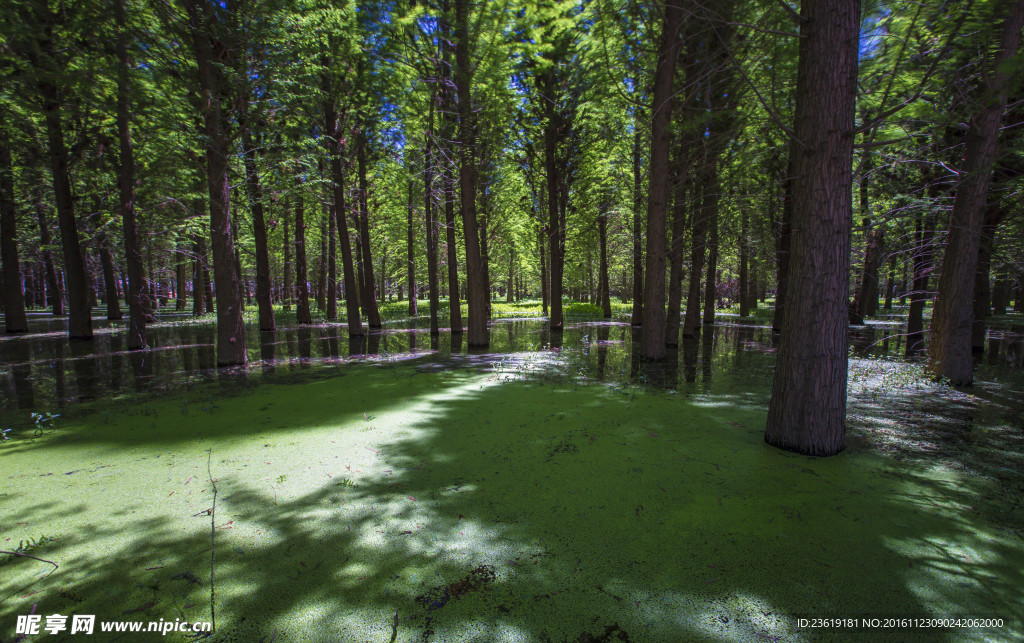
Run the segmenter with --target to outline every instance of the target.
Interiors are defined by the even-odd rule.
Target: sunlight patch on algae
[[[209,612],[211,486],[207,478],[207,448],[218,490],[216,525],[218,640],[353,640],[502,640],[576,640],[627,633],[631,640],[816,640],[794,626],[796,615],[1009,613],[1021,600],[1022,543],[996,529],[976,507],[985,506],[987,483],[938,468],[912,467],[859,451],[824,461],[783,453],[763,445],[763,409],[743,403],[744,396],[695,398],[652,392],[505,380],[487,375],[362,366],[339,378],[293,385],[260,385],[243,396],[198,402],[183,397],[148,401],[145,415],[136,407],[72,418],[47,437],[0,456],[5,486],[0,542],[45,534],[57,539],[37,551],[62,565],[58,572],[0,605],[0,637],[36,602],[42,613],[96,613],[99,618],[205,620]],[[0,593],[15,591],[31,569],[21,560],[0,562]],[[940,558],[934,551],[939,542],[957,544]]]

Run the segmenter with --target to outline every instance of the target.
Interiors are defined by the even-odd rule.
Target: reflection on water
[[[705,328],[698,339],[686,339],[661,362],[634,359],[638,330],[623,322],[582,322],[567,325],[564,330],[550,330],[545,320],[534,318],[498,320],[491,324],[491,346],[486,352],[465,349],[463,334],[446,333],[431,337],[427,320],[388,325],[382,330],[351,339],[342,324],[279,327],[277,331],[262,333],[250,326],[248,338],[250,364],[246,368],[216,369],[215,324],[171,316],[147,329],[150,350],[127,352],[122,324],[113,327],[99,320],[93,342],[67,342],[63,320],[40,314],[30,316],[30,334],[0,337],[0,372],[4,413],[62,409],[75,402],[113,397],[127,392],[162,393],[206,382],[244,383],[253,378],[344,368],[360,362],[392,362],[412,359],[441,368],[477,367],[512,362],[530,355],[546,355],[544,361],[570,377],[614,383],[629,381],[657,388],[699,394],[767,390],[773,366],[774,339],[768,326],[735,323],[729,319]],[[850,343],[857,355],[899,358],[905,346],[899,323],[885,321],[850,330]],[[980,358],[982,366],[989,369],[1020,368],[1024,359],[1024,326],[990,331],[989,350]]]

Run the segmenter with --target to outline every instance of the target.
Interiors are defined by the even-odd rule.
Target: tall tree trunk
[[[468,0],[455,0],[456,82],[458,96],[460,204],[466,250],[466,271],[468,310],[468,348],[486,348],[489,344],[486,308],[488,297],[486,279],[480,249],[476,205],[476,187],[477,183],[475,131],[472,111],[469,26],[468,21]]]
[[[326,129],[330,134],[325,140],[330,156],[330,166],[333,183],[333,190],[338,239],[341,248],[343,281],[349,337],[363,336],[363,330],[359,307],[358,292],[352,254],[345,199],[345,175],[342,157],[342,147],[344,139],[335,105],[329,101],[324,104]],[[288,258],[286,250],[285,261],[286,285],[287,283]]]
[[[36,188],[34,195],[34,207],[38,223],[47,290],[47,300],[46,304],[50,307],[53,315],[64,315],[63,293],[50,248],[52,241],[44,201],[43,187],[41,185]]]
[[[304,212],[304,197],[302,188],[303,182],[302,177],[296,176],[295,182],[298,189],[295,199],[294,243],[295,247],[295,273],[297,302],[296,306],[297,324],[312,324],[309,300],[309,289],[307,271],[307,263]]]
[[[438,320],[439,304],[438,270],[437,263],[437,227],[434,220],[433,201],[433,166],[432,143],[434,120],[434,96],[431,97],[428,128],[424,135],[424,197],[425,231],[427,243],[428,289],[430,320],[430,332],[433,337],[439,334],[439,324]]]
[[[326,302],[326,316],[329,321],[336,321],[338,313],[337,308],[338,284],[337,279],[337,247],[336,243],[337,233],[337,218],[334,201],[325,189],[324,198],[328,213],[328,262]]]
[[[749,279],[748,254],[749,256],[748,237],[749,233],[748,220],[746,209],[744,209],[741,215],[741,229],[739,241],[739,247],[740,263],[738,280],[739,278],[739,317],[749,317],[750,299],[750,292],[754,289],[750,288]]]
[[[409,297],[408,306],[408,314],[413,317],[418,316],[418,305],[416,288],[415,247],[414,204],[414,184],[411,177],[408,184],[407,232],[407,273]]]
[[[608,205],[604,204],[598,218],[600,254],[598,297],[602,312],[604,318],[612,318],[612,313],[610,299],[610,292],[608,268],[607,247],[607,227]]]
[[[176,298],[175,307],[176,311],[181,311],[185,310],[186,302],[186,285],[188,280],[187,271],[187,256],[185,251],[179,243],[175,250],[175,273],[176,287],[175,292]]]
[[[202,316],[205,312],[204,292],[205,292],[202,252],[201,244],[201,238],[198,234],[192,233],[192,250],[194,255],[193,270],[193,316]]]
[[[544,240],[544,232],[542,230],[538,232],[539,240],[539,247],[541,279],[542,311],[544,315],[547,315],[549,307],[549,299],[548,278],[546,260],[546,252]]]
[[[670,125],[673,99],[673,83],[680,42],[680,28],[683,18],[683,11],[677,0],[671,0],[665,7],[658,59],[654,82],[652,108],[652,137],[650,161],[647,224],[647,242],[644,271],[644,284],[640,356],[649,359],[662,359],[665,354],[666,301],[665,282],[666,236],[666,213],[669,197],[669,162]]]
[[[204,132],[206,139],[207,178],[210,198],[211,241],[216,288],[217,336],[217,365],[224,366],[247,363],[246,340],[239,278],[234,265],[234,250],[230,211],[230,186],[228,172],[230,153],[230,139],[227,120],[222,104],[225,89],[218,63],[227,57],[225,44],[212,35],[215,20],[210,14],[212,6],[198,0],[186,0],[185,5],[189,15],[194,39],[197,66],[204,106]]]
[[[998,197],[993,196],[986,210],[982,226],[982,232],[979,244],[977,264],[975,276],[975,290],[973,303],[972,346],[972,353],[983,353],[987,328],[986,318],[991,314],[992,289],[990,284],[991,260],[995,245],[996,230],[1007,212],[998,201]]]
[[[108,320],[121,320],[123,316],[120,308],[114,268],[114,263],[108,240],[105,233],[100,233],[97,237],[97,249],[100,256],[104,286]]]
[[[560,178],[560,164],[557,155],[558,133],[562,126],[556,108],[554,97],[557,91],[553,69],[544,74],[543,89],[545,96],[544,157],[547,193],[548,217],[547,229],[548,233],[550,265],[550,326],[552,330],[561,329],[563,324],[562,301],[564,257],[560,256],[563,245],[561,234],[559,182]]]
[[[919,219],[916,225],[916,245],[913,261],[913,283],[911,288],[907,327],[906,357],[912,357],[924,349],[923,312],[926,301],[930,299],[928,291],[930,274],[932,270],[933,257],[934,253],[933,240],[936,227],[936,213],[930,210],[925,216],[923,222]]]
[[[716,291],[718,248],[718,211],[717,206],[709,214],[710,241],[705,283],[703,316],[702,325],[713,325],[715,321]]]
[[[683,331],[684,337],[695,338],[700,334],[702,293],[701,280],[707,242],[707,230],[712,220],[717,217],[718,193],[717,163],[714,155],[709,155],[702,178],[703,184],[702,197],[699,203],[694,205],[698,208],[693,229],[693,242],[691,260],[689,288]],[[715,275],[709,273],[711,280]]]
[[[4,124],[0,123],[0,248],[3,264],[3,308],[5,316],[5,328],[7,333],[23,333],[28,331],[27,317],[17,245],[16,214],[12,153]]]
[[[1008,88],[1019,72],[1004,65],[1018,50],[1024,25],[1024,0],[998,3],[1007,13],[1002,26],[1000,46],[982,87],[978,111],[973,117],[967,131],[965,152],[954,202],[948,238],[930,330],[929,355],[929,368],[935,376],[948,378],[954,385],[970,385],[973,380],[971,348],[971,334],[975,277],[982,224],[996,150],[996,144],[1007,99]]]
[[[794,174],[791,251],[788,289],[765,435],[767,444],[808,455],[829,456],[844,450],[847,379],[848,292],[854,112],[856,95],[860,13],[860,0],[806,0],[801,3],[801,35],[796,96],[795,133],[798,151]]]
[[[64,140],[61,115],[62,102],[56,86],[47,80],[39,80],[39,90],[42,100],[48,136],[50,162],[64,258],[68,303],[68,335],[71,340],[92,340],[91,312],[89,302],[90,285],[84,257],[79,239],[68,166],[68,154]],[[49,36],[46,40],[48,48],[53,49],[53,40]],[[52,26],[47,24],[47,32],[52,32]],[[49,7],[44,9],[49,15]]]
[[[265,221],[263,192],[257,165],[257,151],[252,139],[251,133],[246,125],[242,133],[243,155],[246,178],[246,183],[252,218],[256,259],[256,296],[260,331],[272,331],[277,329],[273,311],[271,291],[272,286],[267,234]]]
[[[879,269],[883,256],[884,229],[880,226],[873,227],[870,219],[864,218],[863,223],[866,229],[866,243],[862,273],[858,290],[854,298],[853,308],[860,317],[867,317],[873,315],[877,312],[877,306],[879,290]]]
[[[680,330],[682,299],[683,266],[685,253],[684,234],[686,225],[687,189],[689,181],[683,178],[681,172],[677,172],[675,198],[673,207],[672,230],[668,292],[668,305],[666,321],[665,344],[670,347],[678,346]],[[677,169],[682,163],[681,158],[677,163]]]
[[[359,177],[358,221],[362,263],[365,280],[365,287],[361,289],[362,303],[367,316],[367,323],[370,329],[382,328],[382,324],[374,291],[376,282],[372,257],[372,251],[369,234],[368,213],[368,187],[366,171],[366,157],[365,140],[360,140],[357,152],[357,158]]]
[[[889,260],[889,267],[885,293],[885,298],[884,309],[891,311],[895,288],[896,263],[897,257],[895,253],[891,253]]]
[[[631,317],[631,325],[640,326],[643,322],[642,314],[643,304],[643,267],[642,216],[643,205],[641,160],[642,154],[642,130],[643,110],[636,105],[634,115],[633,166],[634,192],[632,227],[633,240],[632,257],[632,293],[633,301]]]
[[[317,268],[316,287],[315,297],[318,311],[326,312],[328,259],[328,247],[327,249],[328,230],[329,208],[327,202],[322,202],[322,210],[320,238],[321,242],[320,257]]]
[[[145,278],[135,213],[135,173],[131,134],[131,86],[130,77],[131,61],[128,51],[127,0],[116,0],[115,11],[118,28],[118,44],[117,123],[120,149],[119,160],[119,194],[125,257],[128,280],[128,290],[125,294],[129,315],[127,345],[129,350],[138,350],[146,347],[146,319],[148,314],[144,305],[142,292]]]

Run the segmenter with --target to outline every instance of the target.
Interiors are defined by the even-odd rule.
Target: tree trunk
[[[123,316],[120,308],[117,289],[113,258],[106,235],[102,233],[97,236],[98,252],[100,256],[103,277],[108,320],[121,320]]]
[[[7,333],[23,333],[28,331],[27,317],[18,252],[16,224],[17,223],[14,187],[13,163],[9,140],[3,124],[0,124],[0,248],[3,264],[3,307],[5,318],[5,328]]]
[[[330,216],[329,208],[326,202],[322,202],[322,206],[321,229],[320,233],[321,247],[320,257],[317,268],[315,299],[318,311],[322,312],[326,311],[327,288],[328,256],[327,240],[328,236],[328,220]]]
[[[794,151],[797,155],[794,175],[791,250],[788,290],[765,435],[767,444],[808,455],[829,456],[844,450],[847,380],[848,293],[854,112],[856,93],[860,15],[860,0],[806,0],[801,3],[801,36],[797,77]]]
[[[330,154],[330,165],[333,182],[333,190],[338,239],[341,248],[343,280],[349,337],[356,337],[364,335],[359,308],[358,292],[352,254],[345,199],[345,176],[342,158],[343,137],[335,105],[329,101],[324,105],[326,130],[331,134],[324,139]],[[288,258],[286,249],[285,262],[286,286],[287,289]]]
[[[176,311],[184,311],[186,304],[186,285],[188,280],[187,271],[187,256],[180,243],[175,250],[175,262],[176,298],[175,307]]]
[[[986,205],[992,168],[996,154],[996,144],[1007,99],[1007,89],[1016,74],[1003,64],[1015,54],[1019,46],[1024,25],[1024,0],[999,4],[1009,10],[1002,26],[1000,47],[982,87],[979,110],[973,117],[966,133],[966,146],[951,217],[950,228],[930,330],[929,355],[929,368],[936,377],[945,377],[955,385],[970,385],[973,380],[971,347],[974,289],[982,222]]]
[[[748,256],[749,252],[748,241],[748,216],[745,208],[741,215],[741,229],[738,247],[739,247],[740,262],[738,279],[739,295],[739,317],[745,317],[749,316],[750,291],[749,278]]]
[[[542,230],[538,232],[539,238],[539,247],[541,279],[542,313],[547,316],[549,308],[549,297],[548,280],[546,260],[546,251],[544,241],[544,232]]]
[[[382,327],[377,301],[374,291],[376,282],[372,257],[372,250],[369,235],[367,194],[368,188],[366,169],[366,156],[365,141],[361,140],[358,146],[357,155],[359,178],[358,220],[362,262],[365,288],[361,288],[361,297],[369,328],[374,329]]]
[[[873,228],[871,220],[865,218],[862,223],[866,228],[866,243],[862,273],[858,290],[854,298],[853,307],[857,314],[863,318],[874,315],[877,311],[877,306],[879,290],[879,270],[882,259],[884,236],[884,229],[879,226]]]
[[[682,298],[683,265],[685,251],[684,238],[686,211],[687,186],[691,183],[682,176],[682,167],[684,160],[680,158],[676,162],[677,171],[675,197],[673,209],[672,230],[672,236],[670,252],[670,275],[668,287],[668,306],[666,324],[665,344],[670,347],[678,346],[680,329]],[[680,157],[684,155],[681,150]]]
[[[246,183],[252,218],[256,259],[256,296],[260,331],[272,331],[276,329],[271,293],[272,287],[268,243],[264,213],[263,193],[257,166],[257,151],[253,143],[251,133],[246,125],[242,134],[243,154],[246,179]]]
[[[642,232],[642,211],[643,207],[641,158],[642,154],[642,131],[641,122],[643,118],[643,110],[638,105],[634,109],[633,171],[634,187],[633,216],[632,221],[633,244],[632,289],[633,303],[631,315],[631,325],[640,326],[643,322],[642,314],[643,304],[643,255]]]
[[[557,138],[561,123],[555,107],[554,97],[557,90],[555,86],[554,71],[550,69],[546,74],[543,84],[545,96],[545,124],[544,128],[545,166],[548,213],[548,233],[550,265],[550,304],[549,323],[552,330],[562,329],[563,323],[562,302],[564,258],[561,254],[561,250],[564,245],[561,235],[562,225],[560,219],[560,199],[558,187],[560,166],[557,156]]]
[[[302,177],[296,176],[295,181],[297,188],[297,194],[295,198],[295,220],[294,225],[295,261],[295,273],[297,302],[296,306],[297,324],[312,324],[309,300],[309,289],[307,271],[307,264],[304,213],[304,197],[302,188],[303,182]]]
[[[79,239],[68,167],[68,153],[65,146],[61,115],[62,104],[56,87],[48,81],[42,80],[38,84],[46,120],[51,170],[64,258],[68,303],[68,335],[71,340],[92,340],[91,312],[89,302],[89,279]],[[53,41],[48,39],[51,46]]]
[[[212,30],[216,20],[208,13],[213,10],[211,6],[199,0],[187,0],[185,5],[189,15],[194,39],[197,66],[204,106],[204,132],[206,139],[207,176],[210,199],[211,242],[217,295],[216,301],[217,323],[217,365],[224,366],[247,363],[246,341],[239,278],[234,266],[234,250],[230,211],[230,187],[228,171],[231,149],[227,118],[222,105],[225,89],[218,63],[228,57],[224,43],[213,37]]]
[[[996,231],[1006,212],[994,195],[993,200],[987,207],[982,226],[982,232],[979,244],[977,266],[975,276],[975,290],[973,303],[972,346],[972,353],[979,354],[984,352],[985,340],[987,329],[986,319],[991,313],[992,292],[990,283],[991,261],[995,245]]]
[[[926,301],[930,298],[928,293],[929,281],[934,256],[933,240],[936,227],[936,215],[934,211],[930,211],[925,215],[923,225],[920,218],[916,225],[916,245],[913,261],[913,283],[911,288],[908,314],[906,356],[912,357],[924,349],[923,312]]]
[[[424,197],[425,231],[427,243],[428,289],[430,320],[430,332],[433,337],[439,334],[439,324],[438,320],[439,306],[439,296],[437,254],[437,227],[434,220],[433,201],[433,166],[432,141],[434,122],[434,95],[431,96],[428,128],[424,135]]]
[[[715,157],[707,158],[703,184],[702,197],[699,204],[695,204],[698,208],[693,229],[693,240],[688,297],[683,332],[684,337],[695,338],[699,335],[702,320],[700,307],[702,296],[701,279],[707,242],[707,231],[711,223],[717,218],[718,193],[717,163]],[[714,279],[713,273],[709,272],[709,279]]]
[[[673,97],[673,83],[680,42],[680,28],[683,18],[682,8],[675,0],[665,6],[663,24],[653,90],[652,111],[652,137],[650,161],[647,218],[647,242],[644,271],[644,283],[640,356],[649,359],[661,359],[665,356],[666,305],[665,277],[666,243],[666,213],[669,197],[669,147],[671,131],[669,125],[671,120]]]
[[[483,348],[489,345],[486,309],[488,298],[487,287],[480,248],[476,208],[476,190],[477,178],[475,146],[475,129],[472,112],[469,27],[468,22],[468,0],[456,0],[455,6],[456,66],[456,81],[458,98],[459,144],[460,207],[466,248],[466,268],[468,311],[468,348]]]
[[[606,203],[598,217],[599,231],[600,256],[598,294],[599,304],[602,309],[603,318],[612,318],[612,313],[610,299],[610,293],[608,269],[607,248],[607,227],[608,207]]]
[[[64,315],[63,293],[53,258],[52,253],[49,248],[52,242],[49,224],[47,220],[42,186],[38,186],[35,191],[34,206],[40,233],[40,242],[44,264],[47,293],[47,300],[46,304],[50,307],[53,315]]]
[[[337,247],[336,243],[337,235],[337,218],[334,201],[325,189],[324,200],[327,205],[328,223],[328,266],[326,291],[326,316],[329,321],[336,321],[338,316],[337,305],[338,286],[337,277]]]
[[[715,321],[716,291],[718,246],[718,216],[717,206],[711,211],[709,223],[710,233],[709,254],[706,273],[704,296],[704,305],[702,325],[713,325]]]
[[[408,306],[408,314],[413,317],[418,316],[418,303],[416,291],[416,279],[415,256],[414,248],[415,244],[414,209],[414,184],[411,177],[408,184],[407,232],[407,273],[409,297]]]
[[[789,145],[789,159],[787,165],[786,175],[783,180],[783,197],[782,216],[777,228],[776,245],[777,278],[776,297],[773,315],[772,329],[774,333],[781,333],[784,314],[786,293],[788,287],[791,246],[793,210],[793,187],[795,180],[795,168],[797,156],[801,153],[797,140],[792,140]]]
[[[200,235],[192,233],[192,248],[194,256],[193,269],[193,316],[200,316],[205,313],[204,290],[205,292],[202,252]]]

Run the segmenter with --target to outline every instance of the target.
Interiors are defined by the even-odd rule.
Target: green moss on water
[[[263,384],[226,399],[181,394],[69,419],[41,438],[0,448],[0,547],[42,534],[51,540],[31,551],[61,568],[28,588],[49,566],[29,559],[0,559],[0,599],[0,632],[11,637],[16,614],[96,614],[99,620],[210,620],[212,474],[218,492],[214,522],[217,640],[489,641],[676,640],[1012,640],[1024,636],[1020,620],[997,630],[823,632],[797,628],[796,617],[1017,615],[1024,596],[1024,540],[993,513],[993,481],[942,466],[906,463],[862,450],[823,460],[780,452],[763,444],[764,405],[741,393],[690,397],[621,386],[561,386],[557,380],[528,381],[507,374],[364,366],[329,379],[292,384]]]

